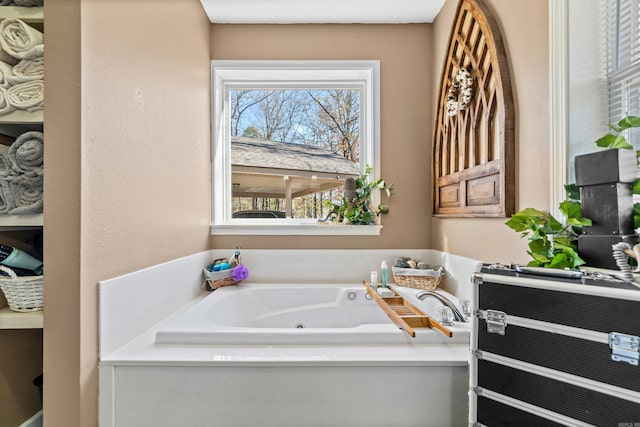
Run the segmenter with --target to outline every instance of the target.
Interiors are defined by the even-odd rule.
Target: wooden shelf
[[[43,329],[43,311],[25,312],[27,313],[18,312],[14,311],[7,307],[0,310],[0,329]]]
[[[38,228],[43,226],[43,214],[35,214],[31,215],[0,215],[0,230],[8,231],[14,229]]]
[[[16,110],[6,114],[0,116],[0,124],[38,124],[43,122],[44,117],[43,110],[37,110],[32,112],[24,110]]]
[[[20,19],[26,23],[44,23],[44,7],[32,7],[10,6],[0,6],[0,19],[13,19],[17,18]]]

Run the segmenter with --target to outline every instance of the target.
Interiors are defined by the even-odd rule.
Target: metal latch
[[[472,283],[475,285],[481,285],[483,282],[483,278],[482,273],[473,273],[472,276]]]
[[[487,310],[486,315],[487,331],[490,333],[496,333],[500,335],[505,335],[505,331],[507,324],[506,313],[500,311],[494,310]]]
[[[609,346],[612,351],[611,357],[613,361],[625,362],[638,367],[640,356],[640,337],[614,332],[610,332],[609,335]]]

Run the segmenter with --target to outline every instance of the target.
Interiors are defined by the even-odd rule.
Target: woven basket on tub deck
[[[0,270],[9,276],[4,275],[0,276],[0,287],[6,298],[10,309],[14,311],[25,312],[37,311],[43,309],[43,276],[17,276],[13,270],[0,264]]]
[[[222,271],[215,271],[213,272],[209,271],[205,268],[203,271],[205,276],[205,281],[207,288],[209,291],[217,289],[221,287],[235,285],[240,282],[233,279],[231,269]]]
[[[443,274],[442,267],[435,269],[425,269],[427,270],[407,268],[392,267],[395,283],[400,286],[429,290],[435,290],[438,286],[441,280]]]

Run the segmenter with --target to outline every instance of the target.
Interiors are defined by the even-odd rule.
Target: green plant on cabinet
[[[532,258],[528,265],[533,266],[552,268],[566,268],[575,269],[586,262],[580,258],[577,249],[577,239],[582,233],[582,226],[591,226],[591,220],[582,216],[582,206],[580,200],[580,190],[576,184],[569,184],[565,186],[568,198],[560,204],[559,209],[566,218],[566,226],[551,215],[533,208],[526,208],[513,215],[506,225],[530,240],[528,253]],[[608,149],[634,149],[623,134],[628,129],[640,127],[640,117],[632,116],[626,116],[617,123],[608,125],[611,131],[595,141],[597,146]],[[634,228],[640,228],[640,203],[634,203]],[[640,194],[640,178],[633,183],[633,194]],[[640,151],[636,151],[636,157],[640,157]]]
[[[585,263],[578,254],[577,247],[577,240],[582,230],[582,226],[591,226],[591,220],[583,217],[581,205],[577,200],[564,200],[560,205],[560,210],[566,218],[566,225],[564,225],[551,215],[533,208],[527,208],[513,215],[505,224],[520,234],[522,238],[526,237],[530,240],[528,253],[533,259],[527,264],[531,266],[562,269],[566,268],[575,269]]]

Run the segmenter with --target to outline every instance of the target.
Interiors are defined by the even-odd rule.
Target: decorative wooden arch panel
[[[441,216],[505,217],[515,213],[515,196],[514,113],[511,86],[507,60],[499,28],[482,0],[461,0],[458,7],[457,17],[450,36],[448,53],[441,80],[441,88],[435,127],[433,150],[434,187],[434,215]],[[471,95],[463,93],[465,72],[460,70],[467,70],[472,80]]]

